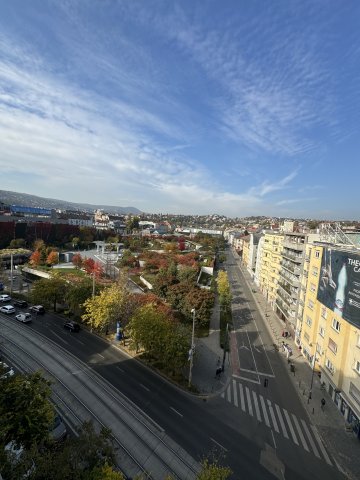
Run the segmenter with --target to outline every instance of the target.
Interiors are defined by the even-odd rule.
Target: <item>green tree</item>
[[[26,243],[24,239],[20,238],[21,239],[15,239],[11,240],[9,247],[10,249],[14,249],[23,248],[25,247]]]
[[[97,295],[92,298],[88,298],[84,303],[85,312],[82,316],[82,319],[93,327],[101,330],[110,326],[114,327],[119,320],[124,328],[127,321],[125,313],[129,307],[129,302],[131,301],[131,297],[123,282],[120,281],[103,290]]]
[[[197,477],[197,480],[225,480],[229,478],[232,473],[231,469],[228,467],[224,467],[219,464],[216,460],[212,462],[207,459],[201,463],[202,468],[200,472]]]
[[[92,296],[93,282],[89,277],[85,277],[79,280],[75,283],[69,284],[67,290],[65,299],[70,311],[77,316],[81,316],[84,312],[84,308],[83,304]]]
[[[54,311],[56,311],[56,303],[64,303],[66,296],[68,285],[66,281],[62,278],[55,276],[48,279],[42,279],[34,282],[33,287],[30,294],[30,298],[33,304],[34,303],[44,304],[47,307],[53,306]]]
[[[229,310],[231,307],[232,295],[230,290],[230,286],[228,278],[227,272],[220,270],[218,274],[216,281],[218,287],[219,299],[221,306],[223,306],[225,310]]]
[[[49,400],[51,392],[50,386],[50,382],[44,379],[40,372],[27,375],[16,375],[4,379],[0,379],[0,436],[1,442],[5,445],[11,441],[26,448],[30,448],[34,444],[39,444],[48,437],[48,429],[53,420],[54,416],[53,408]]]

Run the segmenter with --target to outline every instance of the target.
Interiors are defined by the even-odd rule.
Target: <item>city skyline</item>
[[[3,4],[0,22],[0,163],[2,171],[1,189],[81,203],[133,206],[145,212],[169,212],[183,214],[221,214],[231,217],[262,215],[296,218],[339,219],[359,219],[357,181],[360,168],[357,158],[360,97],[358,84],[360,47],[358,32],[360,5],[354,1],[335,5],[330,1],[265,2],[205,1],[195,5],[190,1],[112,2],[32,1],[16,0]]]

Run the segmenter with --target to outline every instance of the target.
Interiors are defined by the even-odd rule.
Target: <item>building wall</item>
[[[260,272],[259,278],[260,288],[263,294],[272,307],[274,308],[277,295],[278,284],[280,268],[281,268],[281,254],[283,247],[282,241],[283,243],[284,234],[265,232],[264,237],[264,241],[262,245],[262,250]]]
[[[314,245],[308,247],[309,257],[308,279],[306,286],[305,303],[302,321],[298,325],[298,337],[302,353],[313,368],[321,373],[321,380],[346,421],[351,425],[357,435],[360,436],[360,327],[346,320],[336,308],[330,308],[318,300],[318,292],[320,279],[322,272],[322,258],[328,246]],[[338,289],[339,277],[335,277],[334,281],[337,285],[332,288]],[[333,246],[333,251],[337,250],[337,246]]]

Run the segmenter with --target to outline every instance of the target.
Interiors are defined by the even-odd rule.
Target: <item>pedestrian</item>
[[[217,362],[217,366],[221,365],[220,364],[220,357],[218,357]]]
[[[325,407],[326,402],[324,398],[322,398],[321,401],[321,409],[324,410],[324,405]]]

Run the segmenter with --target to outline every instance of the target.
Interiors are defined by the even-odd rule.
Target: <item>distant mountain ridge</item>
[[[29,194],[10,191],[0,190],[0,203],[2,202],[8,205],[19,205],[23,206],[55,209],[68,210],[78,210],[88,212],[94,212],[94,210],[99,209],[103,210],[107,213],[120,214],[138,214],[142,213],[140,210],[134,207],[123,207],[103,205],[97,205],[72,202],[61,200],[46,198]]]

